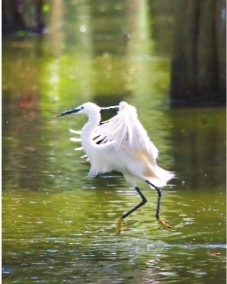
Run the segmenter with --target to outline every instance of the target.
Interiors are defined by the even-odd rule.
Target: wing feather
[[[130,149],[139,151],[144,153],[150,161],[155,163],[155,161],[158,156],[158,150],[150,139],[146,131],[140,121],[139,121],[136,108],[124,102],[119,103],[119,110],[117,114],[112,118],[104,122],[96,128],[94,136],[96,141],[102,141],[99,143],[113,143],[116,150],[119,150],[121,146],[126,144]]]
[[[76,134],[81,135],[81,131],[76,131],[72,129],[69,129],[70,132]]]
[[[132,106],[125,102],[121,102],[119,105],[119,111],[115,116],[110,119],[103,122],[98,126],[96,128],[93,135],[93,139],[95,143],[103,144],[107,143],[111,143],[117,152],[123,145],[132,150],[139,151],[148,158],[151,163],[156,164],[156,160],[158,156],[158,150],[150,139],[147,133],[143,126],[139,120],[136,108]],[[70,129],[70,132],[79,135],[81,134],[81,131],[77,131]],[[80,138],[71,138],[72,141],[76,142],[80,142]]]

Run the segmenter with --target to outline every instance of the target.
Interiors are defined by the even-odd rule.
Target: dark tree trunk
[[[216,106],[225,105],[226,101],[225,86],[226,86],[225,73],[225,0],[208,0],[204,1],[200,0],[179,0],[177,5],[175,34],[173,52],[171,87],[171,101],[173,106],[199,106],[214,105]]]
[[[45,26],[43,16],[43,11],[42,9],[44,4],[44,0],[36,0],[28,2],[27,1],[19,0],[21,1],[15,0],[3,0],[2,3],[2,35],[5,36],[9,35],[14,34],[19,31],[27,31],[35,33],[41,33],[45,32]],[[32,26],[28,26],[28,25],[25,20],[24,14],[26,9],[27,10],[29,9],[27,8],[34,9],[34,17]]]

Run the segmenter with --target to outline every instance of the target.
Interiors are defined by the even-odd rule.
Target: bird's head
[[[88,115],[94,113],[100,112],[101,108],[95,104],[90,102],[87,102],[77,107],[63,112],[55,116],[57,117],[66,115],[71,114],[86,114]]]
[[[55,116],[56,117],[62,116],[70,114],[84,114],[88,115],[88,116],[93,114],[94,113],[98,113],[102,110],[114,108],[119,108],[119,106],[104,107],[100,107],[94,103],[90,102],[87,102],[77,107],[63,112]]]

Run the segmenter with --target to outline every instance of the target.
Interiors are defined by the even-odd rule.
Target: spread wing
[[[119,103],[119,110],[117,114],[112,118],[104,122],[95,129],[94,136],[94,141],[98,142],[102,144],[111,142],[114,146],[116,150],[119,150],[122,145],[127,145],[130,149],[140,151],[144,153],[150,161],[154,162],[158,156],[158,150],[152,142],[149,137],[146,130],[144,128],[138,118],[136,108],[124,102]]]
[[[132,106],[125,102],[121,102],[119,105],[119,110],[117,115],[108,120],[103,122],[98,126],[96,128],[94,132],[93,137],[94,142],[100,144],[111,143],[116,150],[119,150],[123,145],[128,147],[133,150],[141,151],[153,164],[158,156],[158,150],[150,139],[146,131],[140,121],[139,121],[136,108]],[[70,132],[79,135],[81,134],[81,131],[75,131],[70,128]],[[80,138],[71,138],[72,141],[76,142],[80,142]],[[79,147],[74,150],[82,150],[82,147]]]

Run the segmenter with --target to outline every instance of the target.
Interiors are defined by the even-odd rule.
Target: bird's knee
[[[146,197],[143,197],[142,199],[142,203],[143,205],[147,203],[147,201]]]

